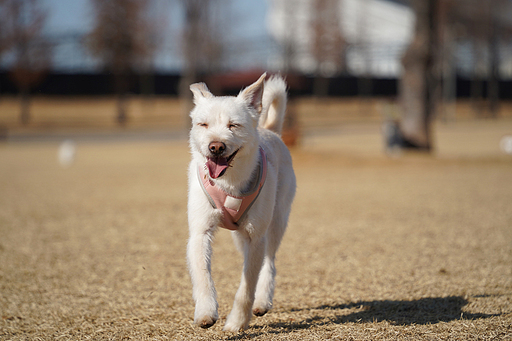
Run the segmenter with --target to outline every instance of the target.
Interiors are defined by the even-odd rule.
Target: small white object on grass
[[[512,135],[506,135],[502,137],[500,141],[500,147],[503,152],[507,154],[512,155]]]
[[[67,167],[71,166],[74,161],[76,152],[76,146],[74,141],[72,140],[65,140],[60,144],[58,152],[58,160],[61,166],[63,167]]]

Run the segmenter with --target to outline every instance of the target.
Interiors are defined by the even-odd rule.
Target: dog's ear
[[[261,113],[262,107],[262,99],[264,87],[264,81],[266,77],[266,73],[264,73],[258,80],[243,90],[241,92],[238,96],[254,108],[255,108],[258,113]]]
[[[196,102],[201,98],[209,98],[214,97],[212,93],[210,92],[205,83],[195,83],[191,85],[190,84],[190,89],[192,92],[194,96],[194,101]]]

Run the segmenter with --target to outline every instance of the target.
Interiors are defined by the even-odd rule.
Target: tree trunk
[[[436,19],[438,0],[415,0],[416,18],[415,36],[404,56],[402,62],[404,69],[404,73],[400,83],[400,100],[403,110],[400,128],[403,143],[403,147],[421,150],[430,151],[432,147],[431,122],[434,117],[437,81],[437,75],[434,68],[436,51],[438,47],[438,24]]]
[[[313,81],[313,95],[317,97],[327,97],[329,93],[329,83],[330,79],[319,74],[317,74]]]
[[[117,99],[117,115],[116,119],[118,124],[121,126],[125,126],[127,122],[127,110],[128,100],[128,96],[125,92],[125,94],[118,94]]]
[[[117,123],[121,126],[125,126],[128,120],[128,109],[127,111],[129,97],[129,93],[131,78],[131,74],[129,70],[125,68],[126,69],[119,69],[114,71],[115,92],[117,99],[117,110],[116,119]]]
[[[30,118],[30,97],[29,90],[23,87],[20,91],[20,120],[21,124],[25,126],[29,124]]]
[[[197,82],[199,70],[199,55],[201,52],[201,29],[200,22],[203,17],[202,15],[208,5],[208,1],[197,0],[191,1],[183,0],[183,4],[185,8],[186,15],[185,22],[183,50],[185,64],[179,86],[179,95],[182,105],[182,111],[185,121],[185,129],[188,130],[191,128],[191,122],[189,114],[193,107],[192,94],[189,88],[191,84]]]
[[[490,56],[489,60],[490,64],[489,70],[488,91],[488,97],[490,116],[493,118],[497,118],[499,110],[500,99],[499,90],[499,77],[500,79],[499,70],[499,29],[497,20],[492,20],[490,24],[491,26],[490,31],[489,52]]]

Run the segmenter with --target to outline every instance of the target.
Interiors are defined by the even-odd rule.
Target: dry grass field
[[[219,296],[221,320],[208,331],[193,326],[193,302],[185,258],[187,234],[186,211],[186,171],[188,156],[186,140],[159,140],[77,141],[75,163],[62,168],[57,161],[58,142],[0,142],[0,340],[436,340],[512,340],[512,157],[501,153],[498,147],[500,136],[512,133],[512,120],[468,121],[436,125],[436,154],[431,156],[406,154],[398,158],[384,157],[379,123],[344,124],[327,131],[308,132],[292,153],[299,185],[289,226],[277,258],[278,280],[274,309],[264,317],[254,318],[248,331],[234,334],[221,331],[233,299],[241,273],[241,261],[227,230],[219,230],[214,246],[213,272]]]

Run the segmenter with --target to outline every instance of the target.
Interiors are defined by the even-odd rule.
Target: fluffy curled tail
[[[262,113],[259,121],[259,125],[264,128],[272,131],[280,135],[282,130],[286,107],[287,99],[286,84],[282,76],[274,75],[264,83],[264,90],[262,100]]]

